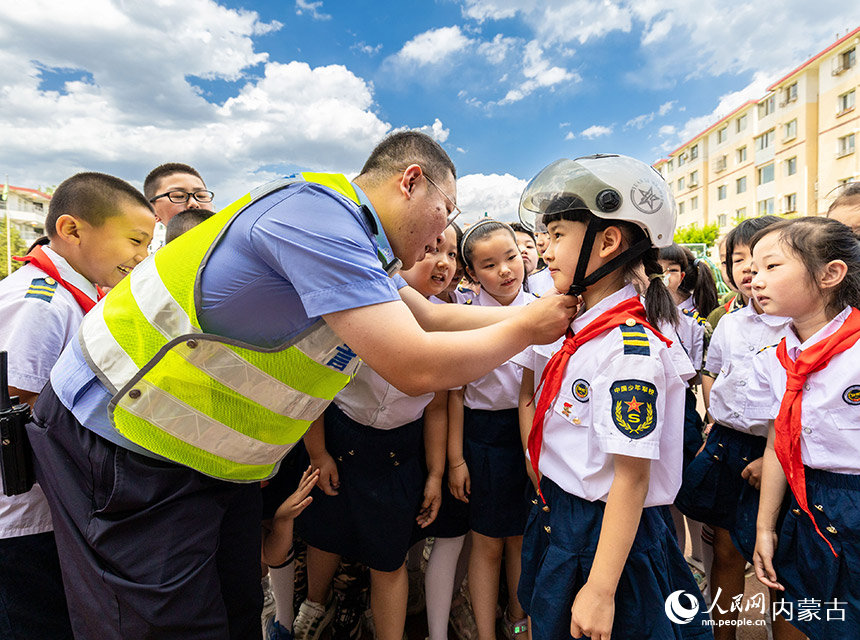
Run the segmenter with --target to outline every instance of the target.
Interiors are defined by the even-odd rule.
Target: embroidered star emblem
[[[634,395],[630,401],[624,401],[628,406],[628,413],[634,411],[638,414],[640,411],[640,407],[645,403],[639,402],[636,399]]]

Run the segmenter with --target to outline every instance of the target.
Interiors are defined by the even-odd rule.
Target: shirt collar
[[[752,297],[750,297],[749,302],[736,313],[744,316],[748,316],[753,318],[757,318],[770,327],[779,327],[787,324],[790,320],[790,318],[768,314],[764,312],[760,314],[757,312],[754,306]]]
[[[42,249],[54,265],[65,282],[76,287],[95,302],[98,298],[98,294],[95,286],[81,274],[72,268],[65,258],[62,257],[48,246],[44,245]]]
[[[632,297],[637,297],[638,293],[633,285],[628,283],[621,289],[601,300],[593,307],[578,315],[572,322],[571,327],[575,333],[581,330],[600,315],[625,300]]]
[[[397,259],[385,234],[384,228],[372,203],[368,197],[359,186],[353,182],[351,184],[355,191],[361,205],[365,206],[371,216],[374,228],[370,229],[374,235],[378,245],[380,252],[385,259],[386,263],[392,263]]]
[[[482,287],[479,293],[478,292],[476,303],[480,306],[502,306],[499,302],[489,294]],[[522,306],[526,304],[524,291],[521,287],[516,298],[511,302],[509,306]]]
[[[852,307],[848,306],[823,327],[801,344],[800,340],[793,329],[786,332],[786,344],[787,352],[790,358],[795,361],[804,350],[825,339],[835,333],[845,321],[852,311]]]

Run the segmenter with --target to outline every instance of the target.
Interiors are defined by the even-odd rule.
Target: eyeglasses
[[[188,202],[192,196],[199,204],[212,203],[214,196],[214,192],[207,190],[197,190],[192,192],[188,192],[183,190],[174,190],[155,196],[149,200],[150,204],[161,198],[167,197],[170,202],[177,204],[183,204]]]
[[[451,197],[446,194],[439,186],[424,173],[423,174],[425,179],[441,193],[451,204],[454,210],[447,215],[446,228],[451,225],[462,212],[461,210]]]

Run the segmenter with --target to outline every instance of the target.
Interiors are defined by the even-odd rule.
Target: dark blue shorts
[[[466,407],[464,414],[464,457],[468,466],[471,483],[469,506],[470,529],[488,537],[499,538],[523,535],[529,508],[527,492],[530,485],[519,428],[518,412],[516,408],[497,411],[473,410]]]
[[[312,490],[313,502],[296,520],[298,534],[309,545],[365,564],[374,570],[395,572],[404,562],[413,536],[415,521],[422,503],[425,478],[422,461],[423,451],[423,419],[389,430],[376,429],[355,422],[333,404],[325,412],[325,432],[326,448],[337,463],[340,485],[338,496],[328,496],[317,487]]]
[[[783,595],[786,601],[783,606],[792,606],[792,616],[789,621],[811,638],[826,640],[839,640],[858,637],[860,626],[860,476],[827,472],[806,467],[808,505],[821,531],[827,538],[839,556],[835,557],[824,540],[818,535],[809,517],[799,509],[796,499],[792,496],[789,510],[781,527],[774,562],[778,580],[786,589]],[[818,615],[807,620],[799,614],[804,600],[808,601],[804,609],[813,610]],[[809,600],[815,600],[818,605],[810,605]],[[844,621],[839,619],[844,613]]]
[[[603,521],[605,502],[590,502],[567,493],[544,475],[540,484],[547,506],[538,498],[531,511],[523,543],[522,570],[518,591],[519,602],[531,617],[533,640],[558,640],[570,637],[571,608],[575,597],[589,577]],[[667,524],[665,516],[658,506],[643,509],[638,531],[617,586],[612,637],[628,640],[649,639],[712,638],[704,601],[676,541],[674,529]],[[665,612],[666,599],[676,591],[683,591],[697,600],[699,610],[688,624],[676,624],[670,621]],[[690,609],[688,598],[681,597],[681,604]]]
[[[747,464],[763,456],[767,438],[746,433],[716,423],[711,430],[704,449],[684,471],[682,485],[674,504],[685,515],[697,521],[728,530],[736,547],[750,562],[754,551],[759,492],[740,476]]]

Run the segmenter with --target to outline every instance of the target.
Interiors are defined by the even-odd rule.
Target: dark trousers
[[[187,468],[136,454],[113,444],[83,427],[57,398],[50,384],[40,393],[28,431],[36,462],[36,474],[50,504],[73,630],[77,639],[244,639],[261,637],[260,540],[260,483],[236,484],[214,479]]]
[[[0,638],[7,640],[30,640],[36,638],[69,639],[73,637],[64,593],[56,544],[52,532],[0,539]]]

